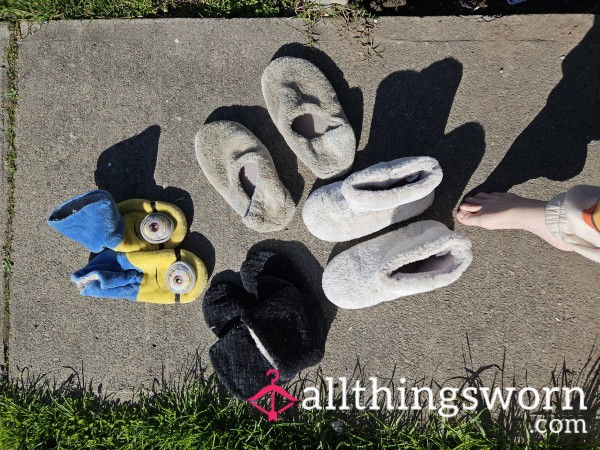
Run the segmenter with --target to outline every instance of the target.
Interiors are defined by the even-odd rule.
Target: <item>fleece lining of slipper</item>
[[[331,260],[324,270],[322,283],[324,291],[328,299],[341,308],[352,309],[363,308],[402,297],[430,291],[446,286],[456,281],[472,262],[471,243],[469,239],[448,229],[445,225],[434,221],[420,221],[357,245],[341,253]]]
[[[268,232],[282,230],[291,220],[296,209],[289,192],[280,181],[270,154],[263,144],[247,128],[235,122],[227,121],[217,121],[203,125],[196,135],[195,144],[196,156],[202,170],[210,183],[223,197],[227,202],[241,217],[246,226],[258,232]]]
[[[305,202],[302,213],[303,220],[308,230],[315,236],[324,241],[337,242],[353,240],[373,233],[395,223],[401,222],[424,212],[433,202],[435,189],[440,183],[443,177],[441,168],[434,158],[426,157],[408,157],[374,165],[351,175],[347,179],[324,186],[314,191]]]
[[[272,61],[266,68],[261,79],[263,96],[271,118],[289,146],[301,161],[316,175],[321,178],[330,178],[343,175],[349,171],[353,163],[356,151],[356,141],[354,132],[343,111],[334,89],[323,73],[313,64],[302,58],[282,57]]]
[[[366,169],[353,173],[344,180],[341,186],[342,194],[352,208],[373,211],[379,211],[392,208],[419,200],[430,194],[441,183],[443,176],[442,170],[437,160],[431,157],[404,157],[392,161],[378,163]]]

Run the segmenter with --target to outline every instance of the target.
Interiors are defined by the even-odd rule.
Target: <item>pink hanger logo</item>
[[[278,419],[278,415],[290,408],[296,403],[300,401],[300,400],[294,397],[281,387],[275,384],[280,376],[279,372],[275,369],[271,369],[266,372],[267,377],[273,376],[271,379],[271,384],[264,387],[257,394],[246,400],[249,402],[257,409],[267,415],[269,422],[276,422]],[[271,409],[267,410],[256,403],[266,395],[271,395]],[[283,396],[290,403],[288,403],[277,411],[275,404],[275,398],[276,394]]]

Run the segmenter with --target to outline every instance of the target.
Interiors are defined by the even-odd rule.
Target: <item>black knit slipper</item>
[[[219,379],[228,391],[238,399],[245,400],[253,396],[269,383],[266,373],[269,369],[273,368],[260,351],[245,325],[238,323],[231,328],[225,335],[210,348],[209,353],[210,360]],[[280,383],[288,382],[290,377],[280,376]]]
[[[277,290],[288,285],[292,285],[306,293],[307,284],[302,274],[288,258],[279,253],[272,251],[261,250],[253,253],[247,256],[240,269],[240,275],[245,289],[256,296],[260,300],[269,297]],[[260,284],[260,280],[267,281]]]
[[[241,321],[248,327],[250,334],[263,355],[279,372],[282,378],[290,379],[303,369],[316,365],[321,361],[324,355],[326,338],[325,321],[321,309],[315,306],[316,301],[290,285],[279,290],[267,299],[262,299],[256,307],[243,312]]]
[[[241,286],[232,283],[222,282],[223,283],[214,284],[206,291],[202,306],[205,321],[211,330],[220,338],[230,330],[234,324],[238,322],[243,312],[253,307],[256,303],[255,298],[247,293]]]

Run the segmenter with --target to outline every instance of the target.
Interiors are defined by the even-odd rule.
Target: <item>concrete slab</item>
[[[4,138],[6,130],[6,115],[4,107],[4,101],[0,105],[0,158],[2,162],[0,165],[2,168],[0,176],[0,261],[4,260],[4,247],[6,231],[7,208],[6,173],[5,159],[7,148],[6,138]],[[10,38],[9,27],[4,23],[0,23],[0,91],[4,94],[6,91],[6,75],[7,71],[6,50]],[[0,329],[2,332],[0,342],[0,367],[4,367],[4,346],[5,338],[4,334],[5,316],[3,301],[0,307]],[[0,287],[4,287],[4,269],[0,266]]]
[[[264,240],[295,255],[317,285],[327,260],[349,245],[330,245],[308,235],[299,212],[316,180],[285,145],[268,118],[260,90],[260,74],[274,55],[289,54],[311,58],[331,79],[360,138],[356,169],[401,156],[428,154],[439,158],[446,176],[428,216],[453,226],[452,213],[463,194],[481,184],[510,187],[517,193],[546,199],[578,183],[600,184],[599,44],[600,20],[591,16],[533,16],[497,18],[379,18],[375,38],[384,50],[383,57],[364,62],[357,42],[340,32],[339,22],[326,22],[319,31],[319,52],[301,46],[306,39],[301,20],[167,20],[56,22],[37,28],[20,43],[20,100],[17,120],[19,156],[14,252],[15,268],[11,281],[11,371],[14,377],[22,367],[59,378],[83,367],[86,378],[109,389],[124,391],[151,383],[162,375],[175,376],[197,349],[206,363],[208,349],[215,339],[202,321],[201,302],[178,306],[159,306],[80,297],[68,276],[87,262],[88,252],[53,232],[44,222],[54,206],[68,198],[99,186],[113,192],[117,198],[144,196],[175,201],[194,217],[186,246],[205,259],[213,274],[238,269],[249,249]],[[487,232],[455,226],[473,239],[475,261],[459,282],[447,288],[358,311],[338,311],[332,324],[322,368],[326,376],[351,376],[358,358],[369,375],[389,376],[396,365],[396,377],[442,379],[464,373],[465,354],[473,367],[504,362],[508,373],[527,377],[531,385],[547,386],[551,371],[564,361],[575,372],[583,366],[600,330],[599,295],[590,288],[590,280],[597,279],[598,266],[576,255],[557,252],[533,236],[517,232]],[[207,119],[230,118],[245,124],[271,150],[282,180],[299,204],[294,221],[283,231],[262,236],[246,228],[202,175],[194,156],[194,134]]]

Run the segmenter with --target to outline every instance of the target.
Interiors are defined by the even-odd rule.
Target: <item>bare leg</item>
[[[545,212],[546,202],[539,200],[524,198],[511,193],[479,193],[472,197],[467,197],[459,207],[456,219],[461,223],[468,226],[476,226],[491,230],[502,229],[519,229],[528,231],[540,237],[553,246],[564,251],[572,251],[568,244],[551,234],[545,224]]]

